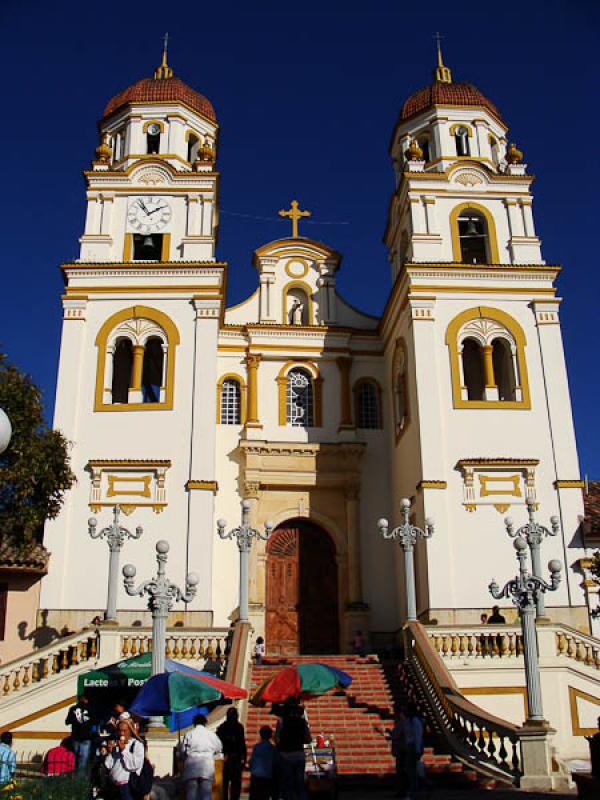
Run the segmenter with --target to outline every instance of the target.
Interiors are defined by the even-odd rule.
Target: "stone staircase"
[[[354,681],[346,691],[333,692],[306,702],[305,706],[313,738],[322,733],[327,738],[332,738],[335,744],[338,772],[341,779],[352,777],[353,783],[358,779],[371,781],[385,779],[391,782],[395,773],[395,763],[386,734],[393,724],[394,703],[404,698],[404,691],[396,669],[391,665],[384,666],[375,655],[365,657],[351,656],[304,656],[266,659],[262,666],[253,666],[251,678],[251,692],[270,676],[293,663],[315,661],[330,664],[350,674]],[[475,784],[478,776],[448,755],[435,753],[433,746],[425,747],[424,761],[428,775],[436,775],[436,783],[456,785]],[[275,728],[277,718],[270,713],[270,707],[258,708],[249,705],[246,720],[246,735],[249,751],[258,740],[258,729],[265,724]]]

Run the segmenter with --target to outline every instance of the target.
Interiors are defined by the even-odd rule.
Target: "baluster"
[[[557,649],[558,655],[563,655],[566,650],[567,644],[565,635],[561,632],[556,635],[557,640],[556,645],[557,643]]]
[[[172,657],[171,641],[171,637],[169,635],[166,639],[165,657],[170,658]]]
[[[93,659],[96,657],[97,651],[97,635],[92,637],[92,638],[88,640],[89,648],[89,657]]]
[[[580,639],[577,643],[576,652],[576,660],[579,661],[584,661],[585,657],[583,643]]]
[[[199,641],[199,658],[204,658],[206,653],[205,642],[206,641],[204,638],[200,638]]]
[[[518,740],[511,740],[512,748],[513,749],[511,762],[512,764],[513,772],[516,773],[518,772],[520,767],[519,749]]]
[[[523,645],[522,636],[521,634],[517,634],[516,640],[517,648],[517,656],[519,656],[523,655]]]
[[[190,659],[195,660],[197,652],[196,647],[196,637],[191,637]]]
[[[130,650],[130,643],[129,636],[123,636],[122,639],[122,654],[124,657],[128,657]]]
[[[585,661],[586,665],[591,666],[594,664],[593,651],[592,645],[590,644],[586,644],[586,652]]]
[[[14,674],[13,687],[13,691],[17,691],[20,687],[21,683],[20,678],[20,669],[17,669]]]
[[[76,644],[72,647],[71,664],[74,666],[78,665],[79,661],[79,652],[78,645]]]
[[[430,635],[430,640],[432,644],[434,650],[439,653],[440,651],[440,636],[437,634],[432,634],[434,635]]]
[[[30,682],[29,671],[30,665],[25,665],[23,669],[23,685],[24,687],[28,686]]]
[[[509,637],[509,657],[515,657],[516,655],[517,646],[516,642],[517,638],[517,634],[511,633]]]
[[[31,664],[31,677],[32,683],[39,682],[40,678],[40,666],[38,661]]]
[[[493,634],[491,638],[492,642],[492,655],[495,656],[499,656],[500,652],[498,644],[498,634]]]
[[[453,634],[452,636],[451,643],[452,641],[451,648],[451,654],[453,658],[455,658],[457,654],[459,647],[459,637],[455,634]]]
[[[488,729],[487,731],[489,739],[487,749],[489,756],[492,760],[495,760],[496,747],[494,743],[493,732]]]
[[[574,640],[572,636],[567,636],[567,656],[571,658],[573,658],[575,654],[575,651]]]
[[[9,672],[4,675],[3,690],[3,694],[5,695],[9,694],[10,690]]]
[[[476,657],[481,658],[482,656],[482,639],[481,635],[476,635],[475,638],[475,653]]]
[[[41,662],[42,672],[42,679],[44,679],[48,677],[49,669],[49,658],[42,658]]]
[[[131,657],[135,657],[137,655],[138,651],[138,637],[133,636],[132,638],[131,636]]]
[[[52,656],[52,671],[54,674],[58,673],[60,668],[59,661],[59,653],[54,653]]]
[[[147,652],[147,640],[145,636],[140,636],[139,639],[139,653],[142,654],[146,652]]]
[[[470,634],[467,639],[468,657],[472,657],[475,651],[476,645],[476,641],[475,636]]]
[[[595,654],[595,663],[596,669],[600,669],[600,649],[596,648],[594,652]]]
[[[508,638],[506,634],[502,633],[500,637],[501,645],[501,656],[506,657],[509,651],[508,644]]]
[[[477,741],[477,746],[481,754],[485,751],[485,743],[486,745],[485,739],[483,733],[483,727],[479,726],[478,736]]]
[[[207,660],[212,660],[214,653],[212,645],[212,639],[210,639],[208,645],[206,649],[206,656]]]
[[[467,654],[467,637],[466,633],[459,636],[459,652],[462,658]]]
[[[506,759],[508,755],[508,751],[506,750],[505,743],[505,739],[504,735],[500,735],[500,747],[498,753],[500,759],[500,763],[502,767],[507,768],[508,766]]]
[[[174,639],[173,658],[178,659],[180,656],[180,640],[178,636],[175,636]]]
[[[470,720],[468,736],[467,737],[468,741],[470,742],[472,746],[476,746],[477,736],[475,730],[475,726],[472,720]]]
[[[152,652],[153,648],[153,640],[151,637],[147,639],[147,643],[148,647],[147,648],[148,652]]]
[[[182,645],[181,656],[183,660],[188,660],[189,658],[188,638],[184,637],[182,640]]]
[[[67,669],[68,665],[68,650],[62,649],[60,655],[60,669],[63,670]]]

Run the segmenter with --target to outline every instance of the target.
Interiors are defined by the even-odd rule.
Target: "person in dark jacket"
[[[216,732],[223,745],[224,762],[223,775],[223,800],[239,800],[241,791],[241,783],[242,771],[247,759],[247,751],[244,728],[239,721],[237,709],[229,708],[226,715],[226,721],[219,726]]]
[[[304,717],[304,710],[296,698],[290,698],[283,706],[276,731],[276,742],[280,758],[283,795],[284,800],[302,800],[306,797],[305,784],[305,758],[304,745],[311,743],[311,734],[307,723]]]
[[[65,724],[71,726],[71,737],[75,754],[76,762],[76,768],[78,772],[83,772],[87,771],[90,754],[94,723],[89,709],[88,698],[84,695],[79,697],[77,703],[69,709],[65,722]]]

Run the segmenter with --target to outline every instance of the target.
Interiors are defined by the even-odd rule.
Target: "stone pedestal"
[[[519,731],[521,742],[522,769],[523,773],[519,783],[520,789],[533,790],[548,790],[567,789],[569,784],[568,777],[553,770],[550,746],[550,735],[555,732],[546,721],[539,723],[525,723]]]
[[[178,737],[177,733],[170,733],[166,727],[156,728],[150,727],[147,732],[148,754],[150,761],[155,767],[155,773],[156,777],[164,777],[174,774],[174,749],[178,741]]]

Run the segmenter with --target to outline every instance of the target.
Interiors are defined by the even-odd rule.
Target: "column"
[[[84,235],[93,235],[99,233],[100,221],[100,216],[99,211],[100,209],[98,196],[94,195],[88,195],[87,202],[87,208]]]
[[[264,572],[265,566],[264,562],[265,542],[261,540],[253,540],[249,555],[249,566],[248,597],[251,614],[257,604],[263,606],[265,602],[265,579]],[[244,499],[251,501],[251,505],[248,511],[249,524],[255,529],[260,529],[258,509],[260,484],[255,481],[245,481],[243,491]]]
[[[187,197],[187,228],[186,232],[187,236],[195,236],[200,234],[201,226],[201,210],[198,195],[191,195]]]
[[[100,233],[103,235],[110,235],[111,229],[112,211],[114,198],[111,196],[102,196],[102,210],[101,229]]]
[[[525,236],[530,237],[536,237],[532,210],[532,200],[521,200],[520,202],[522,210]]]
[[[348,542],[348,604],[362,604],[361,552],[360,539],[360,484],[356,482],[349,482],[344,488],[346,507],[346,518]]]
[[[426,196],[424,198],[427,233],[432,234],[438,234],[436,209],[435,208],[436,199],[432,196]]]
[[[336,359],[340,374],[340,419],[339,430],[354,428],[351,403],[350,380],[350,372],[353,360],[349,357],[340,357]]]
[[[268,290],[269,284],[267,275],[260,274],[259,312],[259,319],[261,322],[269,317],[269,301]]]
[[[133,345],[133,359],[131,383],[130,390],[140,391],[142,384],[144,349],[145,351],[144,345]]]
[[[246,427],[261,427],[258,414],[258,367],[263,355],[256,353],[247,353],[245,362],[247,367],[248,386],[247,403],[247,418]]]
[[[328,315],[327,322],[335,325],[336,319],[336,304],[335,279],[331,278],[327,281],[326,286],[328,301]]]
[[[425,218],[423,205],[420,196],[409,196],[413,234],[425,233]]]
[[[485,399],[493,401],[498,400],[498,391],[495,379],[493,363],[493,347],[490,343],[482,347],[483,362],[485,382]]]
[[[517,209],[517,200],[512,198],[505,198],[504,203],[506,207],[508,217],[510,233],[511,238],[523,235],[523,228],[521,219]]]
[[[201,233],[205,236],[212,236],[212,197],[203,197],[202,212],[202,228]]]

